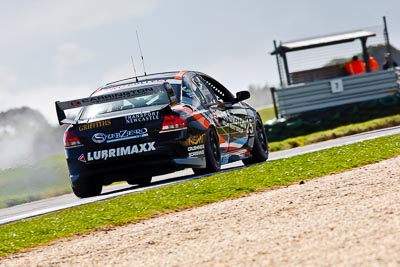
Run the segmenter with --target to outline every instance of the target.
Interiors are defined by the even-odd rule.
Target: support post
[[[286,54],[284,51],[282,54],[281,52],[281,56],[283,60],[285,69],[286,77],[287,81],[287,85],[291,85],[292,84],[289,71],[287,59]]]
[[[276,53],[276,58],[278,70],[278,72],[280,80],[280,85],[282,88],[284,84],[282,78],[282,72],[281,74],[282,70],[281,64],[280,62],[278,53]],[[276,49],[273,51],[277,51],[277,45],[275,40],[273,41],[274,45],[274,49]]]
[[[363,59],[366,65],[366,71],[368,72],[372,71],[370,69],[369,59],[369,56],[366,44],[367,40],[367,38],[362,38],[360,39],[362,44]]]
[[[392,64],[393,61],[391,47],[389,39],[389,34],[387,25],[386,18],[387,17],[383,16],[384,28],[384,36],[385,40],[386,52],[387,53],[389,54],[389,58],[388,61],[390,65],[388,66],[389,68],[393,67]]]
[[[270,89],[272,97],[274,108],[275,115],[276,119],[280,118],[278,116],[278,108],[276,102],[276,98],[275,93],[276,89],[275,87],[271,87]]]

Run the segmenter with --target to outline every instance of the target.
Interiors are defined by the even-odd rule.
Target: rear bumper
[[[118,147],[102,148],[104,150],[89,148],[82,146],[65,149],[68,167],[72,185],[76,184],[85,179],[101,179],[105,185],[116,181],[124,181],[134,178],[139,178],[147,176],[155,176],[169,173],[188,168],[199,168],[206,167],[206,162],[203,153],[192,154],[198,152],[188,148],[187,144],[186,130],[165,133],[159,136],[158,142],[144,142],[141,144],[131,146],[127,144]],[[137,152],[142,149],[142,144],[146,150]],[[132,150],[135,148],[136,152]]]
[[[118,181],[125,181],[132,178],[138,178],[148,176],[155,176],[170,173],[188,168],[201,168],[206,167],[206,161],[204,157],[192,157],[176,158],[166,155],[153,155],[151,156],[145,156],[111,162],[107,162],[95,164],[89,164],[76,160],[77,156],[67,159],[71,182],[73,185],[78,183],[85,179],[101,179],[105,185]]]

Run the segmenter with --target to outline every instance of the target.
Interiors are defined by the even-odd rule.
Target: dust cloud
[[[14,168],[14,167],[33,164],[39,160],[52,155],[63,153],[63,145],[62,141],[64,128],[50,125],[41,113],[28,107],[22,107],[8,110],[0,113],[0,169]]]

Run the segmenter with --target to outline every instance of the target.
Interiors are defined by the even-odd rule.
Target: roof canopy
[[[375,33],[363,30],[349,32],[325,36],[309,39],[300,40],[291,42],[283,43],[272,52],[271,51],[271,55],[286,53],[288,52],[302,50],[324,46],[338,44],[347,42],[351,42],[357,39],[365,39],[369,37],[376,36]]]

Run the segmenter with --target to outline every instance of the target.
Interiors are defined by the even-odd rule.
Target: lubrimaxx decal
[[[84,154],[81,154],[78,159],[80,161],[86,163],[86,160]]]
[[[102,160],[106,160],[109,158],[111,158],[123,156],[130,155],[147,152],[156,150],[155,146],[155,142],[148,142],[146,143],[123,147],[114,148],[110,149],[103,150],[90,152],[87,153],[87,161]]]
[[[158,120],[159,118],[159,111],[154,111],[152,112],[145,112],[131,115],[125,116],[126,123],[129,124],[133,123],[151,121]]]
[[[127,140],[145,137],[149,136],[148,135],[147,131],[148,132],[147,128],[140,128],[142,129],[126,130],[122,130],[118,132],[109,134],[101,133],[97,133],[92,136],[92,141],[96,143],[102,143],[106,142],[109,143]]]

